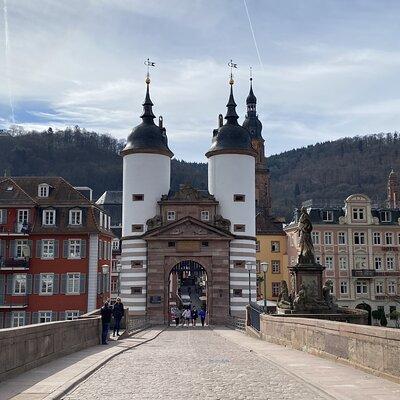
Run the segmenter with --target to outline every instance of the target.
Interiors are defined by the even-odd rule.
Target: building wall
[[[288,265],[287,242],[287,235],[277,235],[259,234],[257,237],[257,245],[258,251],[256,252],[256,256],[258,268],[258,275],[260,278],[264,278],[263,272],[260,266],[261,262],[267,261],[269,265],[266,282],[267,294],[267,299],[273,301],[277,301],[279,292],[277,292],[278,288],[280,289],[280,284],[282,280],[285,280],[289,286],[290,284]],[[264,299],[264,282],[260,282],[258,289],[258,291],[260,298]],[[276,272],[276,269],[273,270],[273,263],[279,263],[279,272]],[[279,250],[276,249],[276,243],[278,244]],[[274,242],[274,247],[271,246]]]
[[[157,203],[163,194],[168,194],[170,186],[170,158],[164,155],[143,153],[139,154],[136,153],[127,155],[123,159],[123,186],[122,237],[142,235],[146,229],[146,221],[157,214]],[[132,224],[143,225],[143,231],[132,232]],[[133,201],[132,194],[141,194],[144,196],[142,201]]]
[[[254,157],[246,155],[232,154],[221,154],[210,157],[208,161],[208,182],[209,192],[219,201],[219,205],[220,214],[225,218],[231,220],[231,232],[238,235],[245,235],[255,237],[255,162]],[[242,232],[235,232],[234,227],[235,224],[244,224],[246,229]],[[245,195],[245,201],[234,201],[234,194],[240,194]]]
[[[383,224],[376,218],[372,217],[370,200],[365,196],[358,195],[354,197],[350,196],[346,201],[345,214],[338,222],[314,223],[313,228],[315,253],[318,262],[325,266],[324,278],[332,280],[334,284],[333,293],[337,299],[339,305],[350,307],[370,307],[372,311],[382,306],[386,314],[395,309],[400,310],[400,227],[399,223],[389,224]],[[296,226],[292,224],[285,229],[288,236],[288,253],[290,266],[296,264],[299,251],[298,235],[295,231]],[[353,220],[352,215],[353,208],[365,208],[365,217],[364,221]],[[365,240],[364,244],[356,244],[354,237],[363,232]],[[392,234],[393,242],[389,245],[385,241],[385,234]],[[381,244],[374,244],[374,234],[380,234]],[[388,326],[394,326],[396,322],[388,318]],[[346,237],[343,244],[343,238],[339,243],[339,235]],[[390,286],[394,286],[394,291],[389,293]],[[357,293],[365,290],[365,293]],[[392,258],[393,262],[388,263]],[[376,261],[380,259],[380,264]],[[381,288],[376,288],[381,284]]]

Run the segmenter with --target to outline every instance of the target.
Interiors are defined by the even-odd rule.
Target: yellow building
[[[257,274],[258,278],[257,289],[257,295],[258,299],[264,299],[264,282],[262,280],[264,275],[260,263],[267,261],[269,265],[266,279],[267,299],[273,301],[277,301],[280,290],[280,284],[283,279],[289,284],[288,256],[287,253],[287,235],[283,232],[280,234],[273,233],[269,234],[257,234],[257,251],[256,255],[257,263]]]

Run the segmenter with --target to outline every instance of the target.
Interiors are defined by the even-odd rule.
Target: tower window
[[[242,289],[233,289],[233,297],[242,297]]]
[[[243,194],[234,194],[234,202],[245,202],[245,195]]]
[[[202,247],[209,247],[209,242],[207,241],[202,241],[202,245],[201,243]]]
[[[176,212],[174,211],[169,210],[168,212],[167,210],[167,221],[175,221],[176,217]]]
[[[175,242],[173,241],[169,241],[168,243],[168,247],[175,247]]]
[[[132,232],[143,232],[143,225],[139,224],[133,224],[131,228],[132,228]]]
[[[210,218],[209,211],[201,211],[201,220],[204,221],[209,221]]]
[[[131,294],[134,295],[138,295],[142,294],[142,287],[131,287]]]
[[[143,266],[143,261],[139,260],[132,260],[131,263],[131,268],[142,268]]]
[[[239,260],[238,261],[234,261],[234,268],[244,268],[245,266],[245,261]]]
[[[234,224],[234,232],[245,232],[245,225],[243,224]]]
[[[144,194],[132,194],[132,201],[143,201],[144,199]]]

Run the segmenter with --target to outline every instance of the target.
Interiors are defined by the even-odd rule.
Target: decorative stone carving
[[[161,200],[163,201],[167,200],[190,201],[208,200],[207,199],[215,201],[215,197],[207,193],[202,192],[198,190],[187,184],[182,185],[178,191],[172,194],[168,195],[163,195]]]
[[[157,215],[152,218],[147,220],[146,222],[147,228],[147,230],[150,230],[161,226],[162,224],[162,217],[159,215]]]
[[[307,301],[306,294],[306,289],[304,285],[303,284],[300,286],[300,290],[298,291],[296,296],[293,302],[293,307],[295,311],[304,311],[306,308],[306,299]]]
[[[231,222],[230,220],[224,218],[220,215],[216,215],[215,217],[214,224],[217,227],[228,231],[230,230]]]
[[[290,309],[291,307],[291,302],[289,294],[289,292],[287,284],[285,280],[281,280],[281,289],[278,298],[277,306],[280,308],[285,309]]]
[[[335,299],[332,293],[333,282],[331,280],[327,280],[324,285],[322,289],[323,297],[324,300],[326,305],[331,309],[337,308],[337,306],[335,303]]]

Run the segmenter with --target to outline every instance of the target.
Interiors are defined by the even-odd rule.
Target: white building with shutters
[[[0,180],[0,327],[10,327],[75,318],[82,314],[100,307],[110,294],[110,270],[112,254],[111,245],[113,235],[110,229],[110,218],[101,207],[94,203],[62,178],[58,177],[5,177]]]

